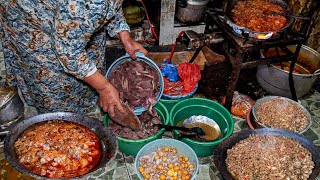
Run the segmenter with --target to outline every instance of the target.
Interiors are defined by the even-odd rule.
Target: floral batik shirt
[[[86,113],[95,107],[97,99],[97,94],[93,89],[82,81],[83,78],[91,75],[98,70],[105,74],[104,59],[106,41],[104,28],[110,36],[116,36],[120,31],[129,30],[124,18],[121,6],[123,0],[0,0],[0,34],[4,49],[4,56],[7,73],[7,80],[9,85],[13,85],[19,87],[28,105],[36,107],[39,113],[54,112],[58,111]]]

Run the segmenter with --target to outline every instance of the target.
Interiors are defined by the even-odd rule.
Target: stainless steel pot
[[[0,87],[0,125],[2,125],[8,123],[13,120],[21,116],[23,116],[24,112],[24,105],[20,97],[16,88],[12,87],[8,88]]]
[[[287,97],[291,98],[291,93],[289,83],[289,72],[278,67],[273,64],[269,66],[265,65],[259,65],[257,68],[256,78],[261,87],[269,93],[275,95]],[[320,74],[320,54],[316,51],[309,47],[304,45],[302,45],[299,55],[297,63],[301,63],[307,65],[311,70],[311,74],[303,74],[293,73],[294,84],[297,96],[299,98],[303,96],[308,93],[319,76]],[[293,45],[288,47],[288,49],[293,52],[297,46]],[[304,68],[301,66],[296,66],[295,69]],[[285,65],[287,64],[283,63]]]
[[[209,1],[210,0],[177,0],[177,6],[175,14],[176,19],[182,22],[187,23],[198,23],[202,21],[205,13],[207,9],[207,5]]]

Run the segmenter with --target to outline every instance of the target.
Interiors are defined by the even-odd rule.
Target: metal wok
[[[236,24],[232,21],[232,14],[231,12],[238,0],[227,0],[224,6],[223,12],[224,16],[220,16],[223,22],[227,24],[233,31],[236,35],[243,37],[249,37],[262,40],[269,39],[273,39],[278,37],[276,36],[280,34],[279,33],[285,32],[290,25],[294,22],[294,18],[292,17],[292,13],[287,3],[282,0],[269,0],[269,2],[276,4],[280,6],[284,9],[286,16],[287,21],[285,25],[280,29],[276,31],[262,32],[254,31],[242,26],[240,26]]]
[[[4,143],[4,153],[6,158],[11,164],[15,168],[22,173],[37,179],[43,179],[44,177],[35,174],[31,172],[25,168],[20,164],[15,152],[14,148],[14,144],[17,139],[22,132],[33,124],[45,121],[54,120],[61,120],[74,122],[82,125],[86,127],[95,133],[100,140],[101,146],[101,156],[100,160],[96,166],[92,170],[86,174],[75,178],[76,179],[83,177],[106,165],[111,159],[115,157],[116,152],[118,144],[117,145],[117,140],[115,136],[108,128],[104,127],[102,123],[99,120],[82,115],[78,114],[63,112],[58,112],[56,113],[51,113],[39,115],[24,120],[14,125],[10,128],[9,132],[5,138]]]
[[[292,132],[283,130],[268,128],[261,128],[263,129],[253,130],[244,130],[234,134],[228,138],[218,145],[219,146],[215,149],[213,159],[214,157],[214,163],[217,168],[222,176],[227,180],[232,180],[234,179],[230,173],[228,172],[226,164],[227,150],[232,148],[235,144],[242,140],[247,138],[251,135],[255,134],[259,134],[279,136],[283,136],[291,138],[297,141],[302,144],[304,148],[305,148],[311,153],[313,162],[315,163],[315,167],[313,169],[312,174],[308,177],[310,178],[307,179],[312,180],[316,178],[320,171],[320,159],[319,152],[317,152],[316,148],[313,144],[313,143],[303,136]]]

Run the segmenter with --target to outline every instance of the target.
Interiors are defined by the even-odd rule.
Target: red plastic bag
[[[178,66],[178,72],[179,76],[182,80],[183,85],[185,93],[186,94],[191,92],[195,87],[198,82],[201,78],[201,75],[200,68],[197,64],[191,63],[187,63],[180,63]]]
[[[236,116],[243,118],[246,118],[248,112],[252,107],[254,105],[255,101],[250,98],[249,96],[241,94],[235,90],[232,103],[231,113]],[[225,96],[222,101],[222,104],[225,104]]]

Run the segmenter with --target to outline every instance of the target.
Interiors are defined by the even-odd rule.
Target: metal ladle
[[[311,18],[305,17],[292,15],[280,13],[272,11],[265,11],[267,12],[263,12],[267,15],[274,15],[288,17],[294,18],[297,19],[301,19],[308,20]]]

